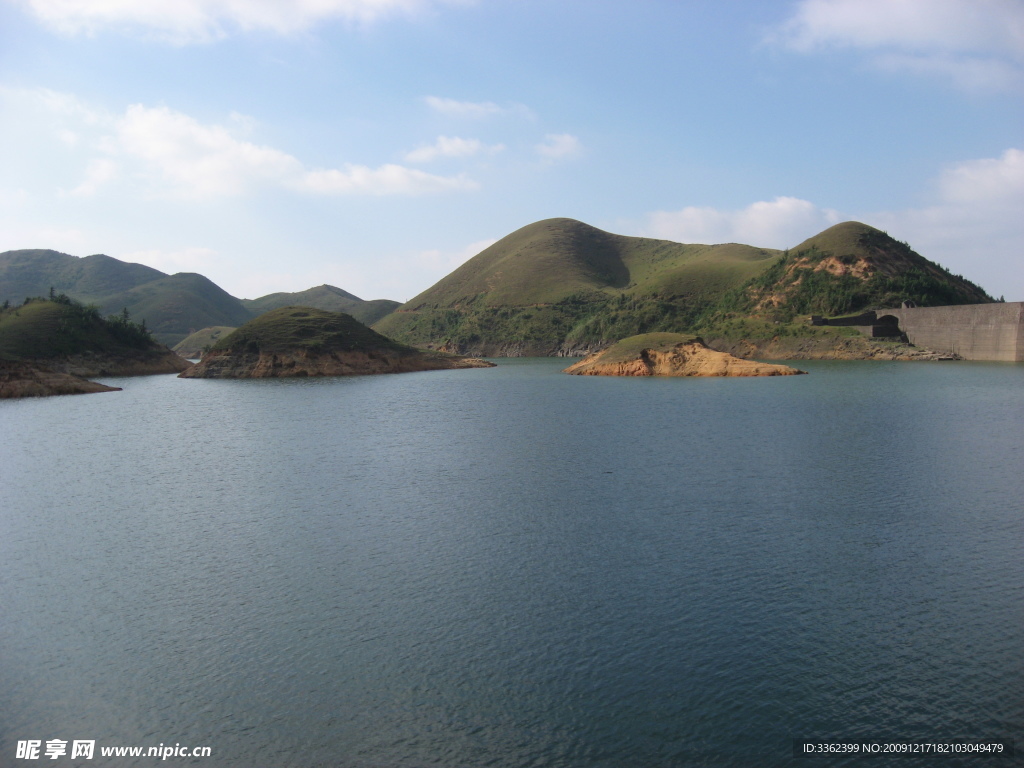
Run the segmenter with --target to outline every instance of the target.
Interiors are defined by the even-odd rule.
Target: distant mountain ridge
[[[47,295],[51,288],[83,303],[97,306],[103,315],[114,315],[127,308],[133,320],[144,320],[156,339],[171,347],[195,332],[210,327],[237,327],[266,311],[282,306],[301,304],[331,311],[343,311],[370,325],[398,306],[398,302],[385,300],[365,301],[338,288],[325,285],[294,294],[279,293],[252,300],[239,299],[229,294],[206,277],[196,273],[167,274],[145,265],[125,262],[102,254],[78,257],[51,250],[30,249],[0,252],[0,300],[19,305],[26,297]]]

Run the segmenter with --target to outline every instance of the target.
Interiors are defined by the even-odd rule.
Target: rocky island
[[[807,373],[788,366],[746,360],[708,348],[699,337],[674,333],[650,333],[627,338],[606,349],[590,355],[567,368],[562,372],[575,375],[635,376],[694,376],[711,377],[726,376],[739,377],[793,375]]]
[[[424,351],[394,341],[374,331],[347,314],[308,307],[289,306],[270,311],[244,324],[214,344],[199,361],[178,375],[183,378],[260,378],[358,375],[466,368],[494,367],[492,362],[434,351]]]

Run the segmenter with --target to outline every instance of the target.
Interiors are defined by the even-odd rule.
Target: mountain
[[[840,314],[912,300],[920,306],[993,301],[974,284],[939,267],[881,231],[855,221],[835,225],[787,252],[741,244],[696,245],[611,234],[572,219],[550,219],[526,226],[491,246],[374,325],[376,329],[404,342],[485,356],[516,355],[571,355],[591,352],[619,339],[643,333],[704,331],[737,317],[759,318],[771,324],[790,323],[803,314]]]
[[[180,374],[184,378],[268,378],[378,374],[461,368],[492,367],[492,363],[431,351],[420,350],[397,342],[374,331],[348,315],[308,307],[292,306],[271,310],[248,322],[215,343],[199,362]]]
[[[297,293],[277,293],[251,300],[236,299],[204,276],[194,273],[167,274],[145,265],[124,262],[102,254],[78,257],[49,250],[19,250],[0,253],[0,300],[20,304],[26,297],[48,295],[51,288],[85,304],[96,305],[102,315],[118,315],[126,307],[132,318],[145,321],[157,340],[172,347],[194,332],[211,327],[237,327],[263,312],[283,306],[301,304],[333,311],[343,311],[368,324],[378,321],[398,306],[398,302],[386,300],[365,301],[338,288],[325,285]]]
[[[897,307],[904,301],[912,301],[919,306],[929,306],[986,303],[994,301],[983,289],[959,275],[955,275],[912,250],[907,243],[897,241],[881,231],[863,223],[852,221],[835,225],[801,243],[735,294],[722,301],[723,308],[748,314],[759,314],[787,322],[798,314],[840,315],[871,308]]]
[[[271,310],[287,306],[307,306],[334,312],[342,312],[350,315],[360,322],[368,325],[372,325],[401,305],[396,301],[382,299],[366,301],[337,287],[325,284],[304,291],[290,293],[284,292],[270,294],[257,299],[242,299],[242,304],[255,316]]]
[[[536,222],[506,236],[374,325],[378,330],[406,342],[422,345],[450,345],[484,355],[566,353],[651,330],[682,330],[693,323],[700,311],[730,289],[737,288],[782,257],[781,251],[737,244],[695,245],[612,234],[572,219],[559,218]]]
[[[132,318],[145,321],[157,340],[172,346],[197,329],[212,325],[238,326],[252,316],[239,302],[203,275],[191,273],[169,275],[147,266],[124,262],[105,255],[77,257],[49,250],[20,250],[0,253],[0,300],[20,303],[25,297],[47,295],[51,288],[78,301],[96,306],[102,315],[115,315],[127,308]]]

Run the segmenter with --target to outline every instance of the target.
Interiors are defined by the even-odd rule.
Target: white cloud
[[[870,52],[874,65],[888,70],[944,76],[964,89],[1003,89],[1021,86],[1024,81],[1024,5],[1018,0],[802,0],[791,19],[771,35],[769,40],[803,53],[810,53],[830,48],[853,48]]]
[[[582,151],[582,144],[576,136],[569,134],[547,134],[542,142],[535,147],[538,154],[549,160],[555,160],[569,157],[578,154]]]
[[[426,96],[423,100],[434,111],[446,116],[464,119],[481,119],[494,116],[513,115],[533,119],[533,111],[521,104],[513,104],[502,106],[490,101],[478,102],[462,101],[434,96]]]
[[[289,185],[296,189],[321,194],[368,194],[375,195],[398,194],[414,194],[455,190],[470,190],[478,188],[477,183],[461,175],[456,177],[443,177],[393,164],[388,164],[375,169],[359,165],[346,165],[343,170],[335,169],[308,171]]]
[[[94,196],[99,188],[115,177],[118,169],[117,164],[108,158],[96,158],[89,162],[84,180],[69,193],[73,196],[86,197]]]
[[[142,191],[152,196],[203,199],[241,195],[268,188],[288,189],[312,194],[335,195],[345,194],[404,195],[478,188],[476,182],[464,176],[440,176],[394,164],[372,167],[349,163],[340,168],[309,169],[295,156],[275,148],[238,138],[237,134],[255,132],[256,120],[231,112],[226,125],[208,124],[164,106],[153,107],[137,104],[129,106],[121,116],[94,111],[71,96],[43,90],[27,91],[0,90],[0,94],[25,99],[60,119],[53,131],[61,142],[81,156],[87,165],[85,176],[69,193],[77,197],[95,195],[114,179],[142,185]]]
[[[339,21],[363,25],[396,15],[411,16],[439,5],[468,0],[21,0],[43,23],[65,35],[92,34],[105,30],[149,33],[178,44],[212,41],[224,37],[232,31],[265,30],[280,34],[294,34],[321,22]]]
[[[780,197],[771,202],[758,202],[740,210],[723,210],[707,207],[690,207],[670,212],[660,211],[649,214],[639,234],[686,243],[736,242],[781,249],[793,247],[805,239],[842,220],[855,219],[884,230],[892,236],[910,243],[917,252],[980,285],[994,295],[1005,295],[1008,300],[1024,301],[1024,178],[1024,149],[1010,148],[996,158],[974,159],[951,164],[934,180],[934,202],[926,207],[893,211],[860,211],[848,216],[797,198]]]
[[[865,220],[908,242],[920,253],[981,285],[995,295],[1006,295],[1008,300],[1024,300],[1024,200],[1024,151],[1012,147],[997,158],[976,159],[953,164],[942,172],[936,183],[936,202],[924,208],[870,214]]]
[[[808,201],[790,197],[778,197],[770,202],[760,201],[740,210],[722,210],[709,207],[687,207],[677,211],[660,211],[649,214],[643,232],[645,236],[687,243],[714,243],[737,242],[765,247],[785,249],[840,221],[837,211],[820,208]]]
[[[429,162],[439,157],[468,157],[483,153],[493,154],[504,150],[504,145],[498,144],[489,146],[476,139],[465,139],[458,137],[439,136],[433,144],[420,147],[406,154],[405,159],[410,162],[423,163]]]
[[[193,118],[165,107],[151,108],[133,104],[117,124],[117,147],[120,151],[141,161],[150,178],[159,184],[169,182],[175,193],[191,197],[209,197],[239,194],[262,182],[277,182],[301,174],[301,164],[296,158],[278,150],[235,139],[225,127],[203,125]]]

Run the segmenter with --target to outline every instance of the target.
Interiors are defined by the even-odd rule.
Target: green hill
[[[360,375],[468,368],[494,367],[492,363],[455,356],[438,351],[419,350],[383,336],[348,315],[309,307],[293,306],[272,310],[248,322],[214,344],[200,361],[180,374],[184,378],[264,378]]]
[[[26,297],[47,295],[51,288],[85,304],[95,305],[103,316],[119,313],[126,307],[133,318],[145,319],[156,339],[172,347],[197,330],[218,326],[237,327],[259,314],[278,307],[299,304],[348,313],[367,325],[378,321],[398,306],[398,302],[386,300],[365,301],[338,288],[325,285],[297,293],[277,293],[251,300],[240,300],[230,295],[204,276],[193,273],[167,274],[147,266],[124,262],[105,255],[77,257],[50,250],[19,250],[0,253],[0,300],[20,304]]]
[[[0,361],[11,374],[11,364],[24,364],[22,384],[31,379],[42,388],[36,394],[45,394],[49,373],[83,376],[120,376],[179,372],[188,365],[186,361],[155,341],[143,323],[134,323],[126,313],[104,319],[95,307],[88,307],[62,294],[54,294],[49,298],[28,298],[23,304],[14,306],[6,301],[0,310]],[[63,383],[51,381],[53,393],[84,390],[65,390]]]
[[[127,308],[132,317],[145,320],[155,336],[161,343],[173,345],[197,329],[213,325],[237,326],[252,316],[238,301],[202,275],[187,273],[169,275],[143,265],[124,262],[105,255],[94,255],[81,258],[47,250],[20,250],[0,253],[0,299],[19,304],[27,296],[47,295],[51,288],[85,304],[95,305],[103,316],[116,314]]]
[[[839,315],[871,308],[895,307],[908,300],[922,306],[986,303],[994,300],[983,289],[959,275],[955,275],[912,250],[908,244],[895,240],[882,231],[852,220],[836,225],[801,243],[761,274],[720,302],[720,310],[734,314],[753,315],[786,322],[799,315]]]
[[[921,306],[992,301],[980,288],[932,263],[881,231],[853,221],[836,225],[787,252],[739,244],[696,245],[611,234],[571,219],[549,219],[522,228],[491,246],[373,326],[381,332],[408,343],[485,356],[573,354],[598,348],[623,337],[652,332],[701,332],[734,317],[757,317],[773,322],[788,321],[801,314],[839,314],[876,306],[890,306],[908,298]]]
[[[214,326],[199,330],[184,339],[173,347],[173,351],[185,358],[199,358],[209,347],[235,330],[232,326]]]
[[[552,219],[534,223],[505,237],[374,325],[378,330],[406,342],[429,346],[446,344],[477,354],[549,354],[656,330],[685,330],[726,292],[739,287],[782,257],[779,251],[738,244],[694,245],[612,234],[571,219]]]
[[[320,353],[360,351],[414,351],[407,346],[382,335],[344,313],[337,313],[310,307],[289,306],[269,311],[244,324],[212,345],[210,351],[244,352],[274,354],[292,354],[296,349]]]
[[[334,286],[324,284],[304,291],[290,293],[284,292],[271,294],[255,299],[242,299],[241,303],[253,316],[275,309],[287,306],[307,306],[334,312],[342,312],[350,315],[366,325],[372,325],[401,305],[399,302],[383,299],[367,301]]]

